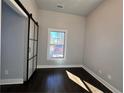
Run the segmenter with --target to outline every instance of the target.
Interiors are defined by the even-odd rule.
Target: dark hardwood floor
[[[8,85],[0,86],[1,88],[1,93],[28,93],[26,92],[31,93],[93,93],[87,91],[83,88],[71,80],[69,78],[67,75],[66,70],[67,70],[77,76],[83,81],[83,80],[89,83],[105,93],[113,93],[103,85],[92,76],[83,69],[81,68],[53,68],[55,69],[51,68],[53,69],[37,69],[29,81],[21,85]],[[89,90],[90,90],[90,88],[86,86]]]

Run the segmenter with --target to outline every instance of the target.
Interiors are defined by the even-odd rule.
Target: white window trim
[[[48,28],[48,35],[47,48],[47,60],[57,60],[55,61],[62,60],[66,60],[66,55],[67,41],[67,32],[69,32],[65,29],[58,29]],[[64,58],[50,58],[49,55],[49,51],[50,37],[50,32],[53,32],[51,31],[61,32],[65,32],[65,43],[64,54]]]

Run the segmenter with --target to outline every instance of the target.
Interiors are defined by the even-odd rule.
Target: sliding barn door
[[[27,79],[29,79],[32,75],[35,70],[36,70],[37,66],[37,55],[38,41],[38,25],[30,18],[29,22],[29,26],[28,41],[28,58],[27,62],[28,60],[27,69]]]

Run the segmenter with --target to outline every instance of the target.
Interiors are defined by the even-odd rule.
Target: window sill
[[[54,58],[49,58],[46,60],[51,61],[64,61],[66,59],[64,58],[60,59],[62,58],[58,59]]]

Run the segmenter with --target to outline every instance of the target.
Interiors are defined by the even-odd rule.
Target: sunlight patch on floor
[[[83,82],[81,80],[79,77],[73,74],[66,70],[66,72],[69,78],[70,79],[83,88],[89,92],[89,91],[85,85],[86,83],[86,86],[87,84],[88,88],[93,92],[91,93],[105,93],[103,92],[89,83],[85,81],[83,81]],[[85,82],[85,83],[84,85],[84,83],[82,83]]]
[[[89,91],[84,84],[80,79],[80,78],[73,74],[68,71],[66,71],[67,74],[70,79],[79,85],[86,90]]]
[[[103,93],[103,92],[89,83],[85,81],[84,81],[89,88],[93,93]]]

